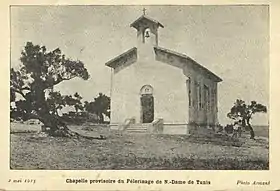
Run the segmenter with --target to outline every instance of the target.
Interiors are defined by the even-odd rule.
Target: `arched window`
[[[152,95],[153,93],[153,89],[151,85],[144,85],[140,90],[140,94],[143,95],[147,95],[148,94]]]

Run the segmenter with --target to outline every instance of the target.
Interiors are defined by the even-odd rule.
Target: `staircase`
[[[126,130],[127,132],[140,133],[148,133],[152,128],[152,123],[137,123],[135,124],[130,124],[130,125]]]

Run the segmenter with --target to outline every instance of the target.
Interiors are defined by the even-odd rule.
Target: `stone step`
[[[131,132],[147,132],[147,130],[134,129],[130,130],[129,129],[126,131]]]
[[[148,128],[144,127],[130,127],[126,129],[135,130],[148,130]]]
[[[125,132],[130,133],[147,133],[149,131],[145,130],[128,130]]]
[[[130,127],[141,127],[146,128],[151,126],[149,125],[138,125],[132,124],[134,125],[130,125]]]
[[[125,130],[128,132],[136,132],[143,133],[147,132],[149,127],[151,127],[151,123],[135,123],[137,124],[132,124]]]
[[[151,123],[136,123],[134,124],[130,124],[133,125],[139,125],[148,126],[153,124]]]
[[[134,128],[130,127],[126,129],[129,130],[144,130],[145,131],[149,129],[146,128],[136,128],[132,127]]]
[[[126,131],[131,132],[147,132],[148,128],[142,127],[130,127],[126,129]]]

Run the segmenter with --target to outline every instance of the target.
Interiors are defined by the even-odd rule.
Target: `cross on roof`
[[[143,15],[147,14],[146,13],[146,8],[143,8]]]

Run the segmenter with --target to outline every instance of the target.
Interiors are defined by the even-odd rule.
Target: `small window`
[[[191,83],[191,79],[189,78],[190,79],[186,80],[188,95],[189,107],[193,106],[192,105],[192,93],[191,89],[192,89]]]
[[[199,107],[201,110],[202,106],[202,92],[200,84],[199,86]]]
[[[197,102],[197,108],[200,109],[202,108],[202,101],[201,88],[199,83],[197,83],[196,86]]]
[[[204,104],[207,111],[210,110],[210,94],[208,86],[204,85],[205,96],[204,99]]]
[[[213,112],[215,110],[216,104],[216,90],[213,88],[211,92],[211,102],[212,108],[211,108]]]

